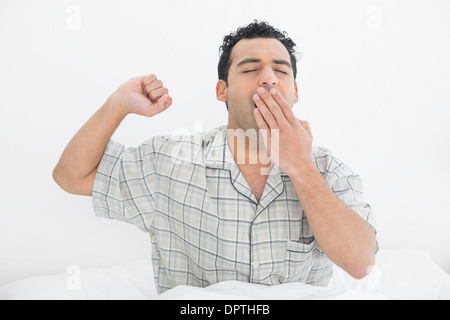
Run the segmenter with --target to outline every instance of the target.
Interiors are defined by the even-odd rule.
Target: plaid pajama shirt
[[[181,137],[169,136],[152,138],[137,148],[127,148],[111,140],[108,144],[98,170],[93,189],[93,208],[97,216],[127,222],[150,234],[152,245],[152,255],[155,280],[159,294],[178,285],[187,285],[203,287],[222,281],[234,280],[269,285],[291,282],[298,282],[325,287],[332,275],[332,263],[317,244],[290,178],[275,166],[271,169],[261,200],[257,201],[235,162],[227,143],[227,127],[225,126],[200,134]],[[374,214],[370,206],[364,202],[360,177],[350,170],[343,162],[336,158],[326,149],[313,147],[312,158],[325,180],[337,196],[371,225],[375,225]]]

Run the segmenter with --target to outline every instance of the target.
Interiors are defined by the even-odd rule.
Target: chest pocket
[[[288,241],[284,269],[284,278],[282,279],[284,283],[291,282],[299,282],[314,285],[326,286],[332,274],[332,264],[320,248],[314,238],[310,238],[310,241],[302,242]]]

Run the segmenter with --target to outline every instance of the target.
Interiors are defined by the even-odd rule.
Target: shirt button
[[[258,261],[256,261],[252,262],[253,269],[254,268],[258,268],[260,264],[259,263]]]

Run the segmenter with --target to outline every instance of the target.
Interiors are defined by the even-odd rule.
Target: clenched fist
[[[169,95],[169,90],[165,88],[161,80],[157,79],[156,75],[151,74],[146,76],[137,77],[130,80],[121,86],[114,92],[110,98],[113,103],[123,109],[126,114],[130,114],[131,113],[151,117],[164,111],[172,105],[172,99]]]

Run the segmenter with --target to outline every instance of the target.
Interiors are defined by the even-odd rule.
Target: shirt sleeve
[[[337,197],[353,210],[361,216],[364,220],[368,222],[375,232],[377,227],[375,213],[371,206],[364,200],[363,186],[361,177],[348,166],[339,159],[333,156],[331,152],[328,150],[320,148],[319,154],[316,158],[316,162],[318,167],[327,183],[331,188]]]
[[[155,203],[154,196],[156,184],[155,169],[155,156],[152,139],[137,148],[133,148],[125,149],[123,145],[111,140],[108,144],[98,168],[97,174],[94,183],[92,198],[93,207],[96,216],[130,223],[137,227],[143,231],[148,232],[153,219],[154,203]]]

